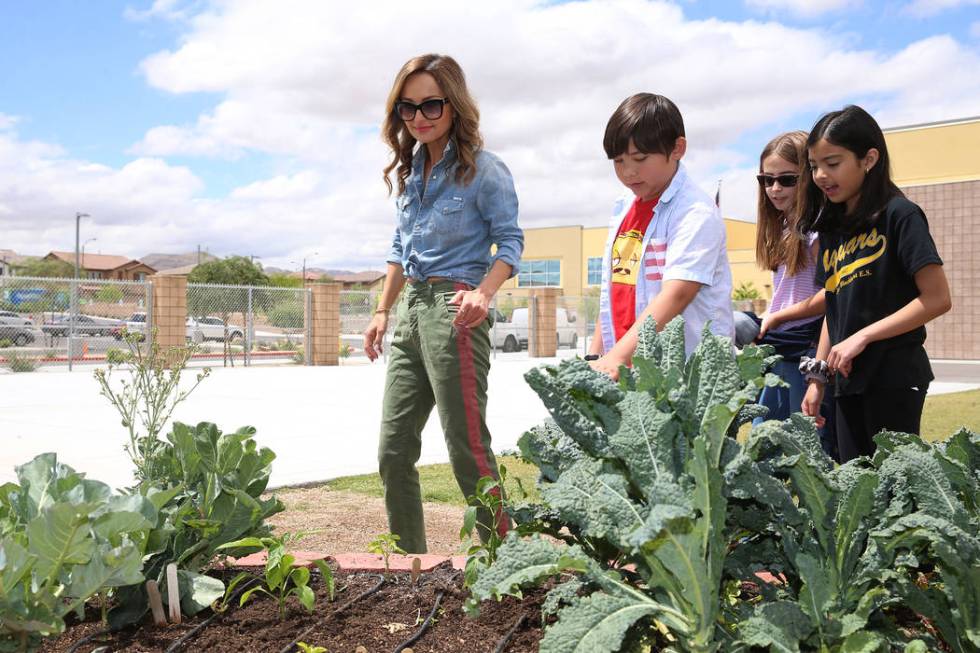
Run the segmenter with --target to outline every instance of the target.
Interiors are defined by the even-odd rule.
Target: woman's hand
[[[820,413],[820,408],[823,398],[825,390],[825,385],[819,382],[811,381],[806,391],[801,407],[802,413],[807,416],[814,417],[817,428],[824,427],[825,419]]]
[[[488,316],[490,297],[479,288],[471,290],[459,290],[448,303],[460,306],[453,322],[454,326],[461,328],[474,328],[480,325]]]
[[[384,312],[375,313],[368,327],[364,333],[364,352],[372,363],[383,351],[383,340],[387,329],[388,321],[388,314]]]
[[[846,378],[851,373],[854,359],[863,352],[868,343],[866,338],[858,332],[832,347],[827,359],[828,366],[831,372],[838,372]]]
[[[759,332],[756,338],[757,343],[763,338],[769,330],[777,328],[783,322],[778,316],[778,314],[774,314],[767,311],[761,315],[761,324]]]

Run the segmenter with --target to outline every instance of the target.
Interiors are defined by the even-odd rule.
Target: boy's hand
[[[628,364],[629,360],[623,360],[620,356],[616,356],[614,351],[600,357],[600,358],[589,363],[593,369],[608,376],[614,381],[618,381],[619,375],[619,366]]]

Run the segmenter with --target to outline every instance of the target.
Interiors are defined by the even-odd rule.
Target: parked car
[[[23,346],[35,342],[35,335],[32,327],[27,327],[23,325],[6,324],[0,323],[0,341],[6,340],[12,343],[16,346]]]
[[[0,311],[0,324],[6,325],[23,326],[34,327],[34,322],[29,318],[21,315],[15,312],[3,310],[4,311]]]
[[[111,330],[111,335],[117,340],[122,340],[124,328],[129,333],[137,333],[141,334],[140,340],[145,339],[146,327],[146,312],[135,312],[122,324],[115,327]]]
[[[529,330],[528,322],[529,314],[528,308],[515,308],[509,321],[504,319],[498,312],[494,328],[491,332],[492,346],[501,349],[505,352],[512,352],[527,348],[528,344]],[[569,315],[567,309],[559,307],[556,311],[556,333],[558,346],[577,347],[578,336],[576,328],[573,324],[575,320],[575,314]]]
[[[113,328],[120,325],[118,320],[98,319],[85,315],[76,315],[75,319],[75,334],[85,336],[111,336]],[[70,322],[71,318],[67,314],[55,317],[49,322],[42,325],[41,330],[48,335],[58,337],[67,337],[71,330]]]
[[[243,339],[245,331],[243,327],[230,324],[226,325],[222,319],[214,317],[203,317],[199,318],[188,318],[186,322],[187,330],[186,338],[195,342],[200,342],[209,340],[222,341],[226,338],[230,341]]]

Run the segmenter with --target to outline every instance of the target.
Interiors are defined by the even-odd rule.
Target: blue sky
[[[519,184],[525,225],[601,224],[619,188],[598,146],[606,116],[626,94],[642,90],[661,91],[679,101],[690,133],[689,167],[708,190],[722,177],[725,215],[752,220],[754,162],[761,145],[779,131],[807,127],[824,111],[849,102],[863,103],[887,126],[980,115],[980,7],[975,0],[892,0],[848,4],[840,0],[786,0],[538,3],[528,0],[488,3],[369,3],[364,7],[310,1],[291,4],[165,0],[150,2],[0,0],[0,246],[33,254],[72,246],[66,217],[78,209],[94,215],[89,227],[103,251],[138,256],[155,250],[188,251],[202,241],[216,253],[260,252],[267,264],[288,265],[288,261],[319,250],[322,266],[377,267],[391,235],[392,211],[378,179],[387,156],[376,135],[385,96],[398,65],[418,51],[447,51],[462,62],[481,106],[487,145],[506,160]]]

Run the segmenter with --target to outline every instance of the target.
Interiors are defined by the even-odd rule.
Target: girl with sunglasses
[[[837,434],[842,462],[875,452],[874,436],[883,429],[918,434],[927,388],[934,376],[924,347],[926,323],[951,309],[950,292],[941,261],[922,209],[904,197],[890,177],[889,158],[883,133],[873,118],[860,107],[852,106],[821,116],[808,137],[800,228],[819,232],[818,279],[825,289],[827,308],[816,359],[802,364],[809,384],[802,407],[805,414],[815,417],[830,376],[836,375]]]
[[[421,453],[421,433],[433,407],[437,408],[455,475],[464,496],[474,495],[479,478],[498,475],[485,416],[490,352],[488,308],[500,285],[516,273],[523,248],[523,234],[517,223],[518,202],[511,174],[499,158],[483,149],[477,106],[468,91],[462,69],[450,56],[430,54],[410,59],[397,74],[387,104],[382,136],[394,155],[382,173],[389,192],[396,190],[398,220],[387,262],[387,273],[378,308],[364,336],[364,348],[371,361],[381,353],[390,310],[397,310],[396,329],[391,340],[379,446],[379,463],[390,530],[400,537],[400,546],[409,553],[425,553],[426,545],[419,480],[415,465]],[[490,536],[494,516],[481,510],[477,529],[482,539]],[[502,518],[498,529],[506,531],[508,522]]]
[[[760,325],[755,341],[772,345],[783,358],[773,370],[789,387],[764,387],[758,402],[770,409],[766,419],[786,420],[791,413],[800,410],[805,389],[803,377],[798,368],[801,357],[814,354],[825,305],[823,292],[815,281],[817,247],[817,234],[803,234],[797,229],[796,190],[803,167],[807,134],[800,130],[779,135],[767,144],[760,155],[756,257],[759,266],[773,272],[773,294],[769,310],[756,320]],[[825,452],[832,456],[835,443],[823,434]],[[743,323],[749,318],[739,314],[736,321]]]

